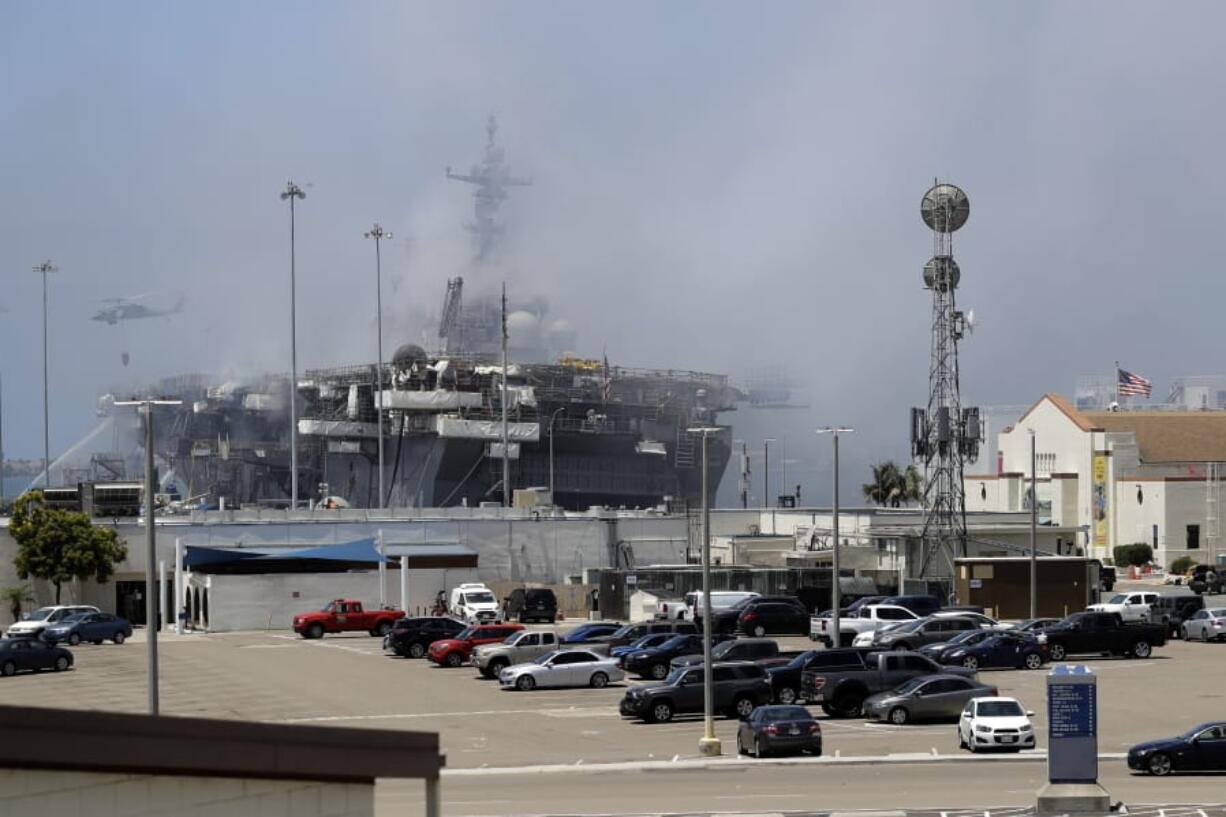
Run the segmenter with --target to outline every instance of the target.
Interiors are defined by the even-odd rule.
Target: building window
[[[1186,526],[1187,549],[1192,550],[1199,549],[1199,524],[1190,524]]]

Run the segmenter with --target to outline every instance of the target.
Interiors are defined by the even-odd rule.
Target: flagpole
[[[1115,362],[1115,374],[1114,378],[1115,382],[1115,401],[1118,407],[1121,399],[1119,386],[1120,384],[1120,367],[1117,359]]]

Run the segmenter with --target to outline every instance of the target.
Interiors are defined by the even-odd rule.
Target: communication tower
[[[964,463],[976,461],[981,438],[978,408],[962,408],[960,400],[958,344],[974,325],[970,317],[956,308],[956,290],[960,280],[960,270],[952,255],[952,234],[965,224],[969,215],[969,199],[959,187],[938,182],[923,195],[920,217],[933,233],[933,255],[923,269],[924,286],[932,292],[931,346],[928,406],[911,410],[911,440],[913,457],[924,462],[924,497],[925,519],[922,541],[923,553],[919,579],[952,580],[955,557],[965,557],[967,540],[964,487]]]
[[[473,241],[476,260],[483,261],[489,258],[503,232],[503,227],[497,218],[500,206],[509,196],[508,188],[532,185],[531,179],[514,176],[505,162],[505,151],[495,142],[498,128],[496,119],[491,115],[486,123],[487,141],[482,161],[472,166],[468,173],[455,172],[451,167],[446,167],[446,178],[474,185],[474,220],[467,225]]]

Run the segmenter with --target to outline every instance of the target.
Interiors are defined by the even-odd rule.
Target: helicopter
[[[167,316],[181,312],[184,300],[181,296],[173,307],[166,309],[159,309],[143,305],[136,302],[148,296],[143,295],[134,297],[112,298],[102,299],[101,303],[110,304],[96,313],[91,319],[111,325],[115,325],[121,321],[137,319]]]

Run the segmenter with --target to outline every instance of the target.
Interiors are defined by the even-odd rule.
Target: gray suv
[[[649,722],[669,722],[677,714],[703,712],[704,667],[700,665],[675,669],[662,683],[630,688],[618,706],[622,716],[636,718]],[[750,715],[755,707],[770,702],[771,690],[765,670],[756,664],[745,662],[713,663],[713,709],[742,720]]]
[[[878,633],[873,642],[873,647],[880,649],[910,651],[914,651],[925,645],[947,641],[965,632],[980,629],[980,625],[971,618],[951,617],[928,617],[927,618],[905,623]]]

